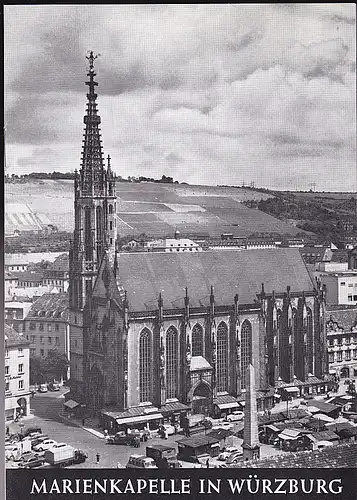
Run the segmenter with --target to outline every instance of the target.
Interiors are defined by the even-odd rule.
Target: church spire
[[[104,252],[108,250],[110,260],[114,259],[117,230],[116,223],[115,175],[111,167],[110,155],[108,158],[108,165],[105,164],[101,138],[100,127],[101,119],[98,113],[96,88],[98,84],[95,78],[94,62],[98,56],[91,51],[86,58],[89,63],[86,85],[88,85],[86,113],[83,120],[85,125],[80,172],[75,171],[74,182],[74,202],[75,224],[73,247],[71,255],[71,308],[82,310],[91,292]]]
[[[83,146],[82,150],[81,177],[80,188],[83,196],[103,196],[105,189],[105,173],[101,138],[99,126],[101,122],[101,117],[99,116],[96,102],[97,96],[94,88],[99,85],[95,80],[96,74],[94,68],[94,62],[98,55],[94,55],[92,50],[86,58],[89,62],[88,77],[88,81],[85,82],[88,87],[87,100],[88,98],[86,113],[83,120],[85,124]]]

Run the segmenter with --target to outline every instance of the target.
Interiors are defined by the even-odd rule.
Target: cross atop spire
[[[90,64],[90,69],[93,69],[94,61],[96,59],[101,55],[99,54],[94,55],[93,51],[90,51],[89,54],[89,56],[86,56],[86,59],[88,59]]]

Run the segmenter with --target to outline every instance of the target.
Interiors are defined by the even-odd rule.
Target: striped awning
[[[126,424],[145,423],[149,421],[163,419],[163,415],[160,413],[153,413],[155,414],[150,414],[133,417],[129,417],[120,419],[116,419],[117,425]]]
[[[216,405],[219,407],[220,411],[221,410],[233,408],[238,408],[240,406],[238,402],[231,402],[229,403],[225,403]]]

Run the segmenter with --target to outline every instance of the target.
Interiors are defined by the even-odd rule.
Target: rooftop
[[[329,306],[326,310],[326,317],[327,321],[331,321],[337,324],[335,328],[341,328],[345,331],[352,331],[355,326],[356,326],[357,322],[357,306],[348,306],[342,307],[344,306],[333,307]]]
[[[190,447],[195,448],[199,447],[216,443],[218,443],[220,439],[206,435],[197,435],[195,436],[181,439],[177,440],[177,443]]]
[[[286,291],[287,286],[291,286],[291,292],[313,291],[313,284],[302,258],[298,249],[276,249],[256,250],[252,252],[238,252],[228,250],[224,252],[211,251],[194,253],[119,253],[119,282],[128,294],[129,306],[132,311],[156,310],[158,297],[162,292],[164,307],[182,309],[184,305],[185,287],[187,287],[191,307],[207,307],[210,302],[210,292],[213,285],[216,306],[233,304],[235,295],[239,294],[240,304],[253,304],[264,282],[266,292],[270,294],[273,290],[281,293]]]
[[[26,320],[31,319],[37,319],[40,317],[46,317],[47,320],[53,318],[61,318],[61,314],[68,309],[69,305],[69,298],[67,293],[46,293],[37,299],[33,304],[27,316],[26,315]]]
[[[5,323],[4,326],[4,339],[5,347],[7,347],[19,345],[24,345],[29,344],[29,341],[22,335],[17,332],[12,328]]]
[[[5,254],[4,258],[5,262],[5,266],[22,265],[26,265],[30,263],[38,263],[42,261],[42,260],[47,261],[54,262],[57,257],[63,254],[63,252],[36,252],[32,253],[9,253]]]
[[[239,468],[324,468],[332,469],[337,468],[357,468],[357,441],[340,445],[336,445],[315,451],[291,452],[285,455],[280,455],[273,457],[268,457],[264,459],[239,463],[236,467]]]
[[[44,274],[43,271],[29,271],[17,272],[13,271],[12,273],[14,277],[18,279],[20,281],[24,281],[41,282]]]

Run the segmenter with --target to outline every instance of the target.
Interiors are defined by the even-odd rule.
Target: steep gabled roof
[[[46,321],[53,319],[61,319],[61,314],[67,310],[69,306],[69,300],[68,293],[46,293],[37,299],[33,304],[27,316],[26,315],[26,320],[33,319],[46,318]]]
[[[22,335],[17,332],[12,328],[5,323],[4,326],[4,341],[5,347],[7,347],[19,345],[25,345],[29,344],[29,342],[24,335]]]
[[[156,310],[158,297],[162,292],[165,308],[182,308],[184,304],[185,287],[187,286],[191,307],[208,307],[211,285],[214,286],[215,305],[224,305],[233,304],[235,294],[239,294],[239,301],[243,304],[253,304],[257,295],[261,290],[261,284],[264,283],[266,292],[284,292],[289,285],[292,292],[313,291],[313,284],[299,251],[300,250],[291,248],[244,251],[239,252],[227,250],[223,252],[213,251],[190,253],[183,252],[171,253],[121,253],[119,261],[119,282],[128,293],[129,306],[131,311]]]
[[[123,289],[117,281],[113,271],[109,256],[106,251],[103,256],[95,282],[92,293],[93,298],[97,297],[104,298],[108,296],[113,299],[117,301],[118,304],[122,304],[124,293]]]

